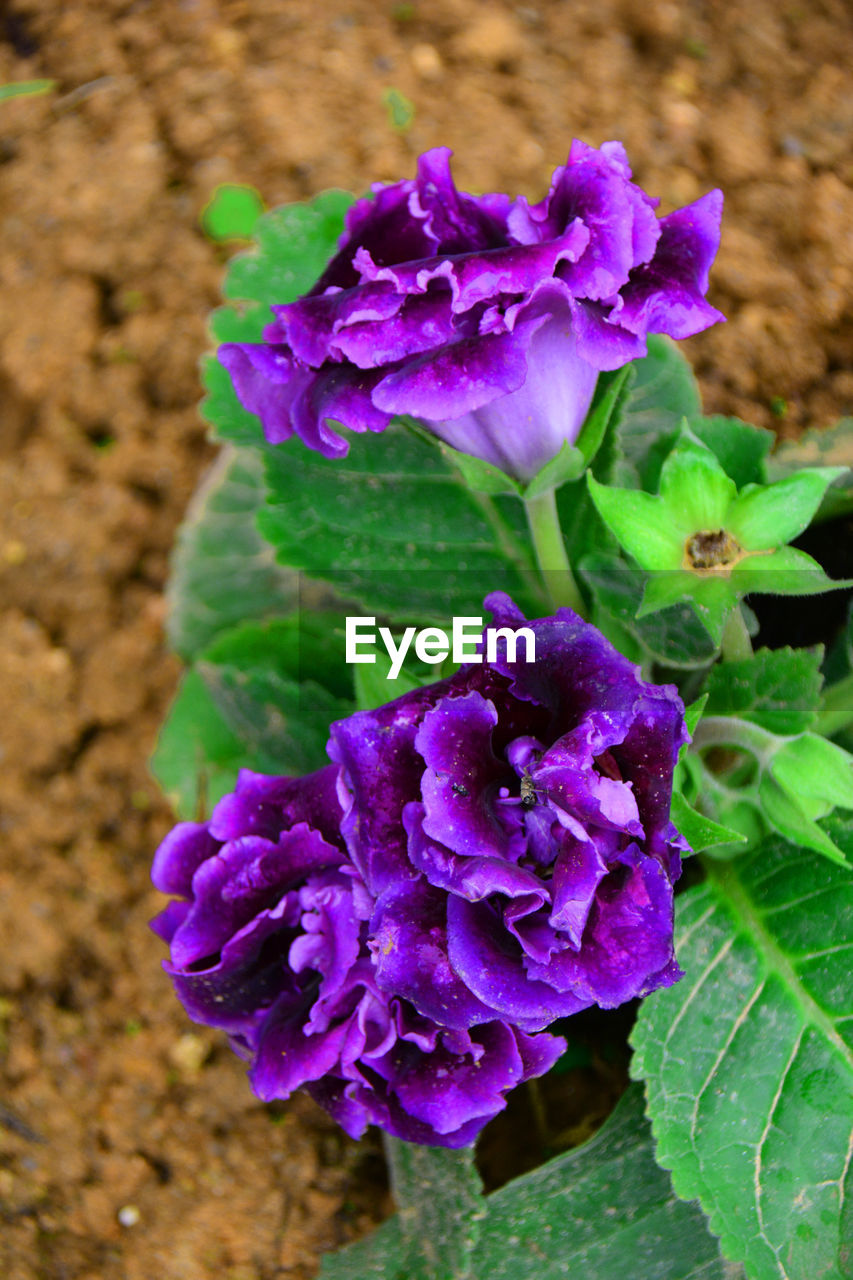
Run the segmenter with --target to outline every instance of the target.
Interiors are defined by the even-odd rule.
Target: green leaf
[[[489,462],[458,450],[445,443],[433,438],[448,461],[460,471],[468,488],[473,491],[490,495],[508,493],[520,494],[520,486],[517,481]],[[418,423],[408,423],[414,430],[418,431]],[[421,431],[421,439],[426,434]]]
[[[34,79],[34,80],[14,82],[0,85],[0,101],[8,100],[21,96],[28,96],[41,95],[51,91],[57,86],[57,81],[50,79]]]
[[[765,460],[776,437],[772,431],[747,423],[735,418],[715,416],[688,417],[688,425],[692,433],[714,453],[726,474],[733,480],[738,489],[765,481]]]
[[[616,435],[619,449],[638,477],[640,485],[649,491],[656,490],[662,457],[661,446],[668,452],[674,434],[684,417],[690,418],[701,414],[701,403],[698,386],[689,363],[670,339],[655,334],[648,337],[648,355],[632,364],[635,376]],[[616,480],[616,474],[598,477]],[[620,474],[619,479],[625,482],[626,476]]]
[[[708,714],[737,716],[749,719],[775,734],[790,735],[801,733],[813,725],[820,705],[822,680],[820,669],[822,649],[761,649],[749,660],[721,663],[711,669],[708,679]]]
[[[623,1097],[610,1119],[588,1143],[568,1152],[504,1186],[481,1202],[487,1213],[479,1223],[479,1240],[470,1255],[470,1280],[563,1280],[567,1277],[594,1277],[604,1280],[623,1275],[634,1280],[737,1280],[743,1273],[721,1261],[717,1244],[698,1209],[675,1198],[667,1175],[653,1163],[650,1129],[643,1117],[641,1090],[633,1088]],[[409,1280],[408,1260],[402,1248],[399,1218],[393,1217],[370,1237],[323,1261],[320,1280]],[[429,1280],[457,1280],[464,1272],[437,1269],[427,1273]]]
[[[200,219],[203,230],[213,240],[222,241],[251,238],[265,206],[258,192],[251,186],[226,183],[219,185],[203,210]]]
[[[265,499],[262,458],[256,450],[226,450],[220,455],[196,492],[178,534],[167,595],[169,611],[166,629],[170,645],[189,661],[221,633],[247,620],[260,621],[289,613],[297,603],[300,587],[298,573],[276,565],[273,552],[257,531],[255,519]]]
[[[343,626],[336,632],[332,620],[305,615],[266,624],[249,623],[221,637],[197,659],[196,667],[229,727],[255,759],[262,760],[265,771],[296,774],[308,772],[327,764],[326,748],[329,724],[354,710],[350,669],[343,662],[344,645]]]
[[[312,287],[337,249],[337,242],[343,230],[345,214],[356,198],[340,190],[327,190],[308,203],[288,205],[266,213],[258,220],[256,230],[257,248],[235,256],[229,263],[222,291],[227,298],[241,301],[252,300],[263,308],[259,319],[263,325],[271,319],[266,310],[272,304],[285,304],[298,298]]]
[[[849,979],[853,939],[853,874],[776,837],[734,862],[711,864],[707,881],[677,897],[676,953],[686,976],[674,986],[644,1001],[632,1038],[636,1052],[631,1073],[645,1079],[659,1163],[672,1171],[674,1188],[685,1199],[699,1198],[727,1256],[743,1261],[751,1280],[837,1280],[851,1275],[849,1200],[853,1192],[853,1004]],[[849,853],[853,850],[853,829],[848,822],[834,833]]]
[[[251,757],[242,742],[230,728],[212,698],[201,676],[194,670],[185,674],[159,734],[150,765],[151,771],[178,817],[183,820],[201,820],[208,816],[214,804],[234,787],[239,769],[245,767],[261,770],[262,762]]]
[[[832,427],[809,429],[796,441],[783,441],[767,462],[768,479],[778,480],[805,467],[841,466],[847,469],[846,474],[835,481],[826,493],[820,507],[817,518],[823,520],[853,511],[853,458],[853,417],[845,417]]]
[[[333,584],[341,598],[362,602],[370,613],[383,613],[395,619],[446,621],[452,615],[481,616],[483,597],[493,589],[506,589],[525,612],[541,613],[543,603],[527,544],[527,531],[522,504],[514,497],[490,497],[470,492],[440,450],[405,428],[394,424],[378,437],[353,436],[350,451],[345,459],[328,460],[294,440],[266,452],[269,504],[258,518],[262,534],[272,543],[281,562],[305,570],[310,576]]]
[[[697,854],[709,848],[733,843],[746,844],[747,836],[708,818],[693,808],[679,791],[674,791],[672,799],[671,818],[679,831],[687,841],[693,853]]]
[[[748,485],[731,504],[726,526],[743,548],[751,551],[770,550],[788,543],[806,528],[811,521],[829,485],[845,472],[847,468],[824,468],[801,471],[768,486]]]

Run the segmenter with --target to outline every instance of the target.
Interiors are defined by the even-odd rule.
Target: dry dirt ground
[[[189,1026],[159,967],[163,949],[145,925],[160,903],[147,882],[151,853],[171,821],[145,766],[179,670],[164,648],[162,593],[174,530],[211,451],[197,413],[197,361],[206,344],[205,315],[216,302],[224,256],[200,231],[199,214],[218,182],[251,182],[269,205],[410,174],[418,151],[441,142],[453,146],[460,186],[541,195],[572,139],[624,139],[640,182],[671,208],[718,184],[727,192],[724,239],[711,294],[730,322],[689,343],[710,411],[732,412],[790,434],[850,412],[853,389],[853,97],[844,83],[853,62],[853,20],[843,0],[530,0],[410,0],[17,0],[0,5],[0,82],[47,76],[58,82],[49,96],[0,102],[0,1060],[0,1272],[9,1280],[248,1280],[314,1276],[319,1253],[353,1237],[389,1209],[376,1142],[349,1143],[307,1099],[268,1109],[252,1099],[241,1066],[214,1035]],[[410,128],[396,132],[382,97],[391,87],[415,104]]]

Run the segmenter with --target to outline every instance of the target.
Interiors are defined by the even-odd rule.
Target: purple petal
[[[193,876],[200,865],[215,854],[220,846],[220,841],[209,833],[207,824],[181,822],[164,839],[155,853],[151,876],[154,885],[160,892],[187,897],[191,896]]]
[[[445,1027],[464,1028],[490,1019],[494,1014],[490,1006],[479,1001],[451,968],[447,955],[446,894],[419,880],[389,890],[380,898],[371,928],[378,984],[389,993],[409,1000],[423,1017],[431,1019]]]
[[[709,269],[719,244],[722,193],[715,189],[690,205],[668,215],[660,221],[661,237],[655,256],[649,263],[633,272],[614,313],[619,325],[636,333],[655,332],[664,333],[674,338],[684,338],[699,332],[725,317],[708,303],[704,296],[708,286]]]
[[[525,1031],[535,1031],[545,1027],[558,1018],[575,1013],[593,1003],[592,998],[584,998],[570,991],[556,991],[550,980],[550,965],[541,967],[532,978],[516,940],[508,935],[497,912],[487,903],[471,903],[452,895],[448,900],[447,922],[448,954],[452,968],[476,997],[494,1008],[496,1016],[509,1019]]]

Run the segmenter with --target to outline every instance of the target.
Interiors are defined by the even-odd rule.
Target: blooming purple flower
[[[467,1145],[490,1118],[505,1106],[505,1093],[515,1085],[549,1069],[566,1044],[549,1034],[532,1035],[495,1018],[473,1028],[447,1028],[416,1012],[408,1001],[380,988],[366,933],[375,905],[340,838],[339,768],[331,765],[303,779],[268,777],[243,771],[234,793],[221,800],[208,823],[181,823],[167,837],[155,855],[153,878],[158,889],[177,896],[152,924],[171,947],[165,966],[188,1013],[198,1022],[226,1030],[236,1051],[249,1060],[251,1085],[262,1100],[285,1098],[302,1085],[355,1137],[372,1122],[407,1140],[450,1146]]]
[[[223,344],[218,353],[244,406],[260,416],[267,439],[275,444],[295,435],[327,457],[343,456],[349,447],[336,424],[358,431],[382,431],[396,414],[414,415],[454,448],[477,456],[526,481],[567,442],[574,443],[589,408],[599,371],[615,369],[644,354],[649,332],[683,339],[723,318],[705,299],[709,269],[718,245],[722,195],[717,190],[658,220],[656,202],[633,183],[623,145],[608,141],[598,151],[576,140],[565,165],[555,171],[548,196],[537,205],[496,193],[477,197],[455,190],[446,147],[422,155],[415,179],[375,188],[374,199],[361,199],[350,209],[338,252],[310,292],[294,303],[275,306],[262,343]]]
[[[673,954],[673,885],[686,844],[670,820],[673,768],[686,735],[683,704],[673,686],[653,686],[590,625],[565,608],[529,624],[536,638],[536,661],[471,664],[444,681],[417,689],[378,709],[355,714],[333,726],[329,755],[342,765],[349,805],[341,826],[354,865],[377,902],[369,931],[379,988],[408,999],[421,1015],[462,1031],[499,1018],[530,1032],[593,1004],[610,1008],[669,984],[680,976]],[[498,626],[516,628],[525,620],[505,594],[495,593],[486,600]]]

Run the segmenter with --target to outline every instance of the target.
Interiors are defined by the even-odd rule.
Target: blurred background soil
[[[197,414],[199,357],[206,345],[205,315],[216,303],[226,254],[200,232],[199,214],[219,182],[253,183],[268,205],[411,175],[419,150],[449,143],[461,187],[541,196],[572,140],[624,139],[638,179],[668,210],[719,184],[726,192],[724,237],[710,295],[731,319],[690,344],[709,411],[735,413],[790,435],[850,412],[853,384],[853,94],[853,19],[843,0],[662,1],[351,0],[18,0],[0,5],[0,82],[48,76],[58,83],[51,95],[0,102],[0,1271],[9,1280],[261,1280],[315,1275],[318,1255],[362,1232],[389,1207],[376,1140],[352,1144],[305,1098],[268,1109],[252,1099],[241,1066],[216,1036],[188,1024],[159,965],[164,950],[145,925],[160,904],[147,879],[152,851],[171,823],[145,765],[180,671],[162,642],[163,590],[173,533],[212,450]],[[396,129],[383,96],[392,88],[415,106],[408,128]]]

